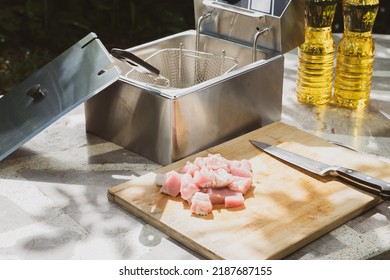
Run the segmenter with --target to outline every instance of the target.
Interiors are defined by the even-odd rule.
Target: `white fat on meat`
[[[228,186],[233,180],[233,175],[228,172],[227,170],[223,169],[218,169],[212,172],[213,179],[213,183],[214,183],[212,187],[217,188],[222,188]]]
[[[252,168],[249,160],[228,160],[218,154],[210,154],[206,157],[199,157],[195,158],[194,162],[187,161],[185,165],[179,172],[173,171],[163,174],[157,174],[156,179],[156,184],[162,186],[160,192],[175,197],[179,195],[190,204],[190,208],[193,214],[206,215],[212,211],[212,205],[219,204],[224,204],[226,208],[239,207],[244,204],[244,196],[248,191],[252,185]]]
[[[186,173],[181,176],[181,180],[180,191],[181,196],[184,200],[191,201],[192,196],[197,192],[199,192],[199,188],[198,187],[195,183],[193,178],[190,173]]]
[[[203,166],[199,171],[195,171],[194,176],[194,180],[197,185],[202,188],[212,187],[214,184],[215,186],[214,177],[211,170],[210,171],[207,167]]]
[[[241,194],[243,193],[236,193],[235,195],[231,196],[226,196],[224,202],[225,207],[228,208],[233,208],[240,207],[244,205],[244,196]]]
[[[209,154],[205,159],[205,165],[208,169],[213,170],[219,170],[221,169],[228,170],[229,161],[221,156],[220,154]]]
[[[252,177],[252,170],[250,162],[247,160],[236,161],[238,160],[234,161],[231,161],[229,165],[229,168],[230,172],[233,176],[246,177]]]
[[[183,174],[188,173],[193,177],[195,172],[195,171],[199,171],[200,169],[200,167],[194,163],[193,163],[189,161],[187,161],[185,166],[184,166],[180,172],[181,173]]]
[[[206,193],[201,192],[197,192],[192,196],[190,209],[192,213],[200,215],[208,215],[212,210],[212,203],[211,203],[209,195]]]
[[[232,190],[241,192],[244,196],[247,193],[250,188],[252,184],[252,178],[250,177],[245,177],[233,176],[233,180],[232,181],[228,186],[228,188]]]

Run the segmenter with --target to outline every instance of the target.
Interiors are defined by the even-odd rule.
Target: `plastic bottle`
[[[335,45],[332,33],[332,24],[337,4],[337,0],[305,0],[305,41],[298,49],[298,71],[296,91],[298,101],[303,103],[315,105],[320,105],[330,103],[332,92],[332,85]]]
[[[334,91],[334,100],[336,104],[347,108],[354,109],[364,108],[369,102],[371,87],[375,46],[372,37],[372,31],[379,5],[379,0],[343,0],[343,8],[344,30],[343,35],[338,45]]]

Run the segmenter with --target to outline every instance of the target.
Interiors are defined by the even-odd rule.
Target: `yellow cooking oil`
[[[337,49],[337,55],[335,81],[334,88],[334,100],[337,105],[352,109],[359,109],[363,108],[369,103],[373,70],[375,46],[372,36],[372,31],[379,5],[379,0],[343,0],[343,7],[344,31]]]
[[[337,0],[305,0],[305,42],[298,47],[298,70],[296,88],[296,92],[298,101],[304,103],[314,105],[320,105],[329,103],[331,99],[335,44],[332,34],[332,24],[337,4]]]

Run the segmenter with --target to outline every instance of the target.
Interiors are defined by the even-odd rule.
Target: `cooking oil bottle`
[[[358,109],[363,108],[368,104],[370,96],[374,59],[375,45],[372,38],[372,31],[379,5],[379,0],[343,0],[343,10],[344,30],[343,35],[338,45],[334,91],[334,99],[335,103],[341,106],[352,109]]]
[[[333,66],[335,49],[335,43],[332,34],[332,24],[337,4],[337,0],[305,0],[305,41],[298,49],[298,72],[296,88],[297,100],[303,103],[315,105],[320,105],[329,103],[332,93]]]

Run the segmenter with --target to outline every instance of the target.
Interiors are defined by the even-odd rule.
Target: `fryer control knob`
[[[33,86],[27,91],[27,95],[31,97],[35,103],[36,102],[37,102],[44,98],[45,95],[41,88],[40,84],[37,84]]]

